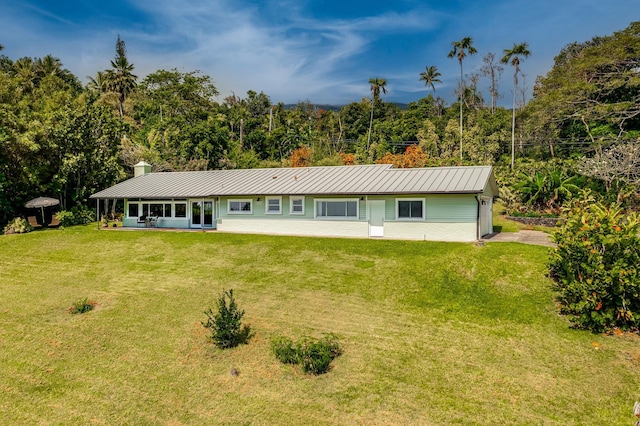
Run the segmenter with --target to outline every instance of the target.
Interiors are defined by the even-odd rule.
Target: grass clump
[[[337,337],[333,334],[326,334],[323,338],[319,339],[308,337],[304,337],[295,343],[290,338],[279,336],[272,340],[272,350],[279,361],[285,364],[300,364],[304,372],[317,375],[325,373],[329,371],[331,361],[342,353]]]
[[[82,314],[91,311],[95,308],[96,303],[88,300],[88,298],[83,298],[73,303],[73,304],[69,310],[70,314],[74,315],[78,314]]]
[[[213,343],[220,349],[226,349],[235,347],[241,344],[246,344],[252,335],[251,328],[247,325],[242,325],[242,319],[245,313],[244,310],[239,309],[233,295],[233,289],[227,291],[223,291],[217,302],[217,313],[210,308],[206,310],[207,320],[202,323],[204,327],[210,330]]]

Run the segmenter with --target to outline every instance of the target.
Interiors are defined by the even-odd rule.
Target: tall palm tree
[[[434,83],[443,83],[439,78],[442,74],[438,71],[436,66],[426,66],[426,70],[420,73],[419,81],[425,81],[425,86],[429,88],[429,85],[435,94],[435,88]]]
[[[367,151],[370,144],[370,140],[372,129],[374,106],[376,102],[379,99],[381,91],[385,95],[387,92],[386,86],[387,82],[386,79],[376,77],[369,80],[371,93],[373,98],[372,103],[370,121],[370,125],[368,134],[367,145]]]
[[[501,60],[502,63],[507,64],[511,64],[514,68],[514,83],[513,96],[512,119],[512,133],[511,156],[511,167],[513,170],[515,157],[515,122],[516,100],[516,91],[518,84],[518,76],[520,69],[521,57],[524,58],[529,57],[531,53],[528,49],[528,43],[515,44],[515,42],[512,49],[504,49],[504,55]]]
[[[125,42],[121,40],[120,36],[118,35],[116,46],[116,57],[110,62],[113,69],[106,71],[106,78],[108,89],[118,94],[119,102],[119,111],[122,118],[123,116],[123,104],[127,96],[135,90],[137,77],[132,74],[135,65],[129,63],[126,54]]]
[[[460,157],[462,160],[462,142],[463,126],[462,103],[462,97],[464,92],[463,87],[463,65],[462,67],[463,60],[466,56],[475,54],[478,51],[472,45],[473,41],[471,37],[465,37],[459,41],[452,42],[453,49],[449,52],[448,57],[450,58],[457,57],[460,65]]]

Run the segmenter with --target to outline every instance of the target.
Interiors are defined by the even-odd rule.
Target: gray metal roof
[[[497,196],[495,180],[490,166],[444,167],[401,169],[386,164],[380,165],[329,166],[321,167],[221,170],[182,172],[167,172],[151,173],[130,179],[92,195],[91,198],[106,199],[139,198],[159,199],[182,198],[197,198],[215,196],[286,195],[363,195],[388,194],[468,193],[481,193],[489,184],[490,192]]]

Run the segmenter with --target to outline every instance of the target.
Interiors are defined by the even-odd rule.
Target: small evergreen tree
[[[252,335],[250,327],[241,323],[242,318],[245,312],[237,307],[233,294],[233,290],[223,291],[217,302],[217,313],[210,308],[206,310],[207,320],[202,323],[204,327],[210,330],[211,334],[211,338],[216,346],[221,349],[233,348],[242,343],[246,344]]]

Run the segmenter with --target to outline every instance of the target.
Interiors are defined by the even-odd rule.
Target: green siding
[[[370,200],[385,200],[385,221],[389,222],[396,221],[396,205],[397,199],[425,199],[426,203],[426,222],[458,222],[462,223],[473,222],[476,220],[477,212],[477,203],[473,195],[460,195],[456,194],[446,195],[411,194],[413,195],[393,196],[371,196],[367,198]]]
[[[432,222],[472,222],[476,221],[477,215],[477,201],[473,195],[432,195],[426,197],[426,211],[427,221]]]

